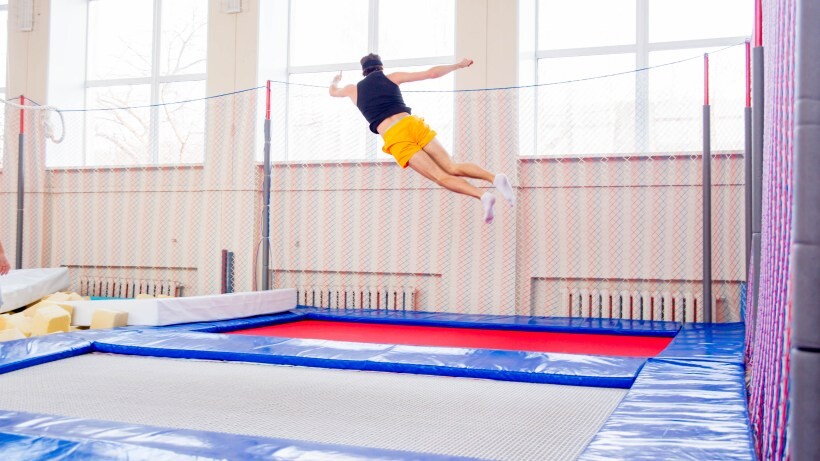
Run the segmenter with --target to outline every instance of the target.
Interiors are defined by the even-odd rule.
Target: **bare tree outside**
[[[171,77],[203,75],[205,70],[205,52],[207,29],[207,2],[203,0],[156,0],[161,8],[162,28],[158,35],[149,32],[155,25],[147,23],[146,12],[151,13],[152,1],[141,1],[137,4],[119,5],[121,0],[102,0],[96,12],[91,4],[90,34],[98,34],[100,39],[110,38],[114,42],[90,50],[89,75],[105,77],[112,85],[90,86],[87,91],[87,107],[98,110],[87,113],[88,163],[96,165],[127,165],[197,163],[202,161],[204,148],[205,103],[201,99],[205,94],[205,79],[197,78],[186,81]],[[109,28],[107,24],[128,13],[132,14],[140,25],[121,31]],[[120,78],[145,78],[145,84],[116,84]],[[153,40],[159,40],[157,57],[152,52]]]

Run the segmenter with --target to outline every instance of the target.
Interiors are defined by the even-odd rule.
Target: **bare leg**
[[[466,177],[483,180],[492,183],[496,175],[475,164],[471,163],[454,163],[446,150],[437,139],[434,139],[424,147],[424,151],[428,153],[433,160],[446,172],[451,175]]]
[[[473,163],[454,163],[445,149],[435,138],[424,147],[424,151],[428,153],[433,160],[447,173],[454,176],[470,177],[471,178],[484,180],[493,184],[501,193],[510,206],[515,206],[515,193],[506,175],[502,174],[494,174]]]
[[[489,192],[482,193],[481,190],[459,177],[448,174],[434,161],[430,157],[423,149],[414,155],[408,164],[411,168],[442,187],[454,192],[474,197],[480,200],[484,209],[484,221],[487,223],[493,222],[494,217],[493,207],[495,203],[495,197]]]

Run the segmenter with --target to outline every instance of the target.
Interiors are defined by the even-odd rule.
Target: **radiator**
[[[297,288],[298,304],[306,306],[327,308],[356,309],[401,310],[415,310],[415,288],[409,287],[371,287],[301,286]]]
[[[572,287],[560,289],[561,309],[570,317],[595,318],[613,318],[643,320],[657,320],[687,322],[697,322],[702,320],[698,314],[698,308],[701,304],[700,299],[691,292],[675,292],[623,291]]]
[[[115,298],[133,298],[138,294],[160,295],[159,294],[175,297],[181,296],[182,285],[175,281],[153,280],[138,280],[118,278],[94,277],[82,276],[80,279],[80,294],[86,296],[114,297]]]

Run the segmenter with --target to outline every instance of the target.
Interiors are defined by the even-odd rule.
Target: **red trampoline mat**
[[[658,355],[673,339],[668,337],[625,336],[606,334],[564,333],[419,326],[307,320],[230,332],[228,334],[333,340],[370,343],[473,348],[615,356],[648,357]]]

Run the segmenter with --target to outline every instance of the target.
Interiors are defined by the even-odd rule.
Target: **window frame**
[[[0,97],[6,99],[7,95],[8,71],[8,41],[6,41],[6,51],[4,49],[6,61],[6,74],[4,77],[4,84],[0,86]],[[5,160],[5,150],[4,146],[0,150],[0,171],[3,171]],[[9,5],[9,1],[3,1],[0,5],[0,11],[5,11],[8,15]],[[5,143],[5,127],[3,127],[3,134],[0,134],[0,143]],[[8,24],[6,24],[5,34],[8,38]],[[3,117],[2,122],[5,126],[5,117]]]
[[[539,81],[539,70],[544,60],[556,58],[586,57],[619,54],[635,54],[635,70],[645,69],[649,67],[649,57],[652,52],[663,51],[726,47],[734,45],[748,39],[748,36],[729,36],[714,38],[656,42],[649,42],[649,0],[634,0],[636,4],[635,44],[554,49],[543,49],[539,47],[539,16],[543,0],[536,0],[534,18],[535,24],[534,35],[535,63],[532,78],[536,85],[547,83]],[[635,120],[636,140],[635,153],[651,155],[648,151],[649,141],[649,89],[647,72],[636,72],[635,87]],[[537,144],[539,123],[537,122],[538,112],[537,92],[536,91],[534,143],[536,147],[533,155],[521,156],[525,158],[548,158],[567,157],[567,154],[546,154],[539,151]],[[581,158],[585,157],[600,158],[601,154],[578,154],[568,156]]]
[[[287,25],[288,33],[287,46],[286,81],[290,84],[292,75],[326,72],[353,71],[361,71],[360,62],[340,62],[327,64],[295,66],[291,64],[292,53],[291,44],[291,30],[292,24],[291,5],[294,0],[288,0],[288,12]],[[384,66],[394,68],[446,65],[455,62],[455,54],[444,56],[431,56],[418,58],[383,60]],[[379,0],[368,0],[368,48],[372,53],[379,54],[379,42],[378,38],[379,24]],[[383,155],[379,155],[380,149],[377,144],[377,137],[372,135],[366,123],[361,130],[362,136],[366,136],[366,151],[364,157],[345,160],[341,162],[379,162],[392,160]],[[294,159],[290,158],[290,149],[286,147],[284,162],[302,162],[317,163],[338,162],[338,160],[324,160],[316,159],[312,160]],[[290,127],[290,111],[285,109],[286,127]],[[289,129],[285,129],[285,142],[287,147]],[[454,38],[454,51],[455,53],[455,26],[453,32]],[[455,3],[453,8],[457,9]]]
[[[160,128],[159,99],[161,86],[167,83],[190,82],[207,82],[207,73],[182,74],[162,76],[161,72],[162,18],[162,2],[167,0],[152,0],[152,13],[151,76],[145,77],[102,79],[89,79],[87,75],[89,63],[89,54],[88,50],[90,26],[90,8],[86,8],[86,40],[85,61],[86,77],[84,82],[83,95],[87,107],[88,89],[135,85],[150,85],[150,116],[149,123],[150,133],[149,137],[151,149],[149,162],[133,166],[166,166],[159,162],[160,138]],[[87,144],[84,134],[82,154],[82,167],[93,165],[88,165],[86,148]],[[203,160],[195,163],[172,163],[167,165],[196,165],[204,163],[204,152]],[[205,57],[207,64],[208,52],[207,42]],[[98,1],[104,0],[88,0],[88,4]],[[206,18],[206,28],[211,25]],[[83,124],[87,126],[87,120]]]

